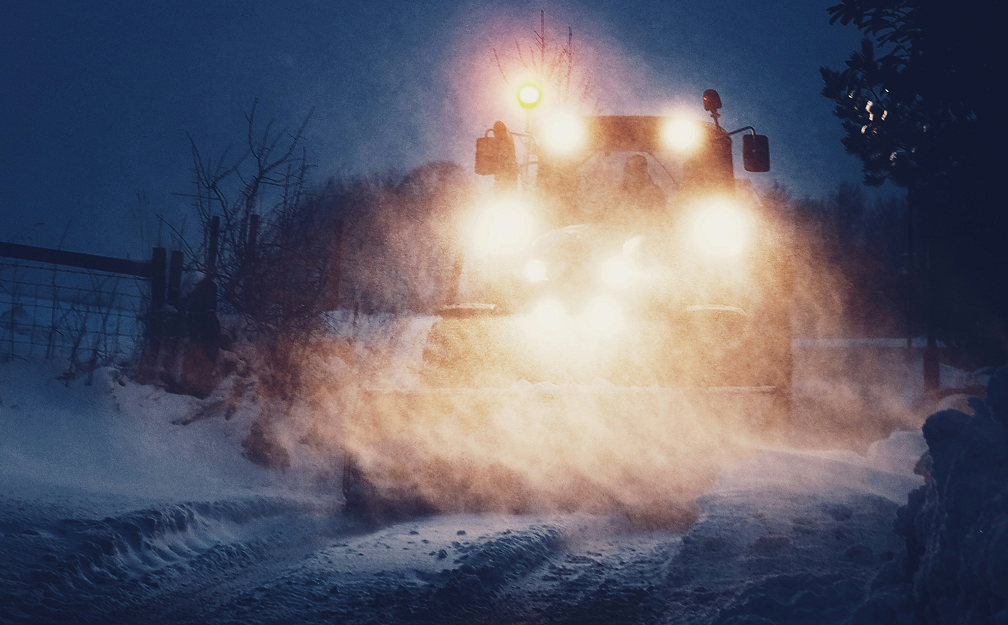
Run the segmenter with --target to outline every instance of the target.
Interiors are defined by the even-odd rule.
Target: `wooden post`
[[[914,325],[913,321],[914,313],[914,249],[913,226],[913,214],[912,193],[908,191],[907,198],[907,217],[906,230],[907,228],[906,277],[907,298],[906,305],[906,345],[908,350],[912,350],[913,344],[913,335]]]
[[[170,259],[167,289],[167,299],[168,303],[178,309],[181,305],[181,277],[183,266],[183,253],[177,250],[172,252]]]
[[[453,264],[448,286],[448,290],[446,294],[446,305],[452,305],[458,304],[458,292],[460,285],[461,278],[464,266],[464,254],[460,249],[456,254]]]
[[[937,399],[940,386],[940,357],[937,346],[936,326],[938,322],[937,315],[938,282],[936,272],[935,235],[935,208],[934,197],[922,202],[922,208],[925,260],[925,291],[926,311],[925,315],[927,327],[926,337],[927,341],[923,355],[924,393],[926,401],[933,401]]]
[[[151,315],[152,319],[160,319],[161,314],[161,310],[165,302],[165,289],[166,249],[163,247],[154,247],[152,254],[151,279]]]
[[[220,223],[220,216],[214,216],[211,221],[210,228],[206,266],[207,274],[211,276],[215,275],[216,271],[216,264],[218,248],[218,243]]]
[[[150,308],[148,318],[149,344],[141,362],[139,374],[141,381],[145,383],[159,378],[159,363],[161,359],[162,343],[164,326],[162,314],[162,310],[165,300],[165,285],[166,251],[164,247],[154,247],[152,253],[149,278],[151,291],[150,298]]]
[[[937,345],[936,327],[937,323],[936,316],[937,285],[935,275],[933,251],[933,239],[929,236],[925,268],[927,284],[926,289],[927,322],[926,343],[923,355],[924,393],[926,401],[931,401],[937,399],[941,384],[940,375],[940,357]]]

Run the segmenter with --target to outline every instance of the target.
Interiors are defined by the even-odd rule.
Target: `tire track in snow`
[[[445,535],[444,525],[458,520],[444,517],[424,521],[416,531],[404,529],[414,524],[404,524],[346,541],[338,541],[265,581],[232,597],[228,602],[190,615],[193,620],[221,623],[299,622],[304,623],[462,623],[483,622],[504,588],[529,574],[561,548],[562,532],[558,527],[539,524],[483,534],[474,540],[432,540],[424,536]]]
[[[48,510],[6,499],[0,540],[0,622],[136,622],[136,614],[147,612],[153,607],[175,603],[202,587],[214,587],[214,580],[232,578],[237,571],[263,565],[294,546],[307,551],[317,547],[319,533],[337,530],[324,507],[302,501],[262,498],[227,501],[180,503],[141,509],[99,519],[78,515],[53,519]]]

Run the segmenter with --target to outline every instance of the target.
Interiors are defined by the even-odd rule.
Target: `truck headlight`
[[[531,213],[525,205],[515,200],[503,200],[490,205],[477,216],[475,227],[475,247],[478,252],[487,255],[512,254],[519,252],[532,242],[534,234],[534,220]]]
[[[719,198],[702,203],[693,216],[692,226],[690,230],[693,241],[700,251],[711,256],[724,257],[735,257],[741,254],[748,245],[752,227],[750,215],[730,200]]]
[[[686,154],[693,152],[699,145],[702,139],[702,128],[698,122],[689,119],[673,118],[666,121],[661,128],[661,139],[666,147],[679,153]]]

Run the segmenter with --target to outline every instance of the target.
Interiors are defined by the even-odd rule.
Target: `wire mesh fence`
[[[68,358],[72,364],[87,363],[98,366],[132,355],[142,339],[144,320],[150,298],[150,281],[143,278],[96,270],[76,268],[53,263],[33,261],[0,256],[0,360],[39,358]]]

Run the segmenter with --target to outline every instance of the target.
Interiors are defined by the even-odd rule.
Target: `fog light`
[[[566,315],[565,310],[561,302],[555,299],[546,299],[538,302],[533,310],[533,318],[538,328],[550,331],[556,331],[563,328]]]
[[[586,308],[586,320],[590,329],[601,336],[610,336],[621,331],[625,324],[624,314],[619,302],[612,298],[603,296],[593,299]]]

